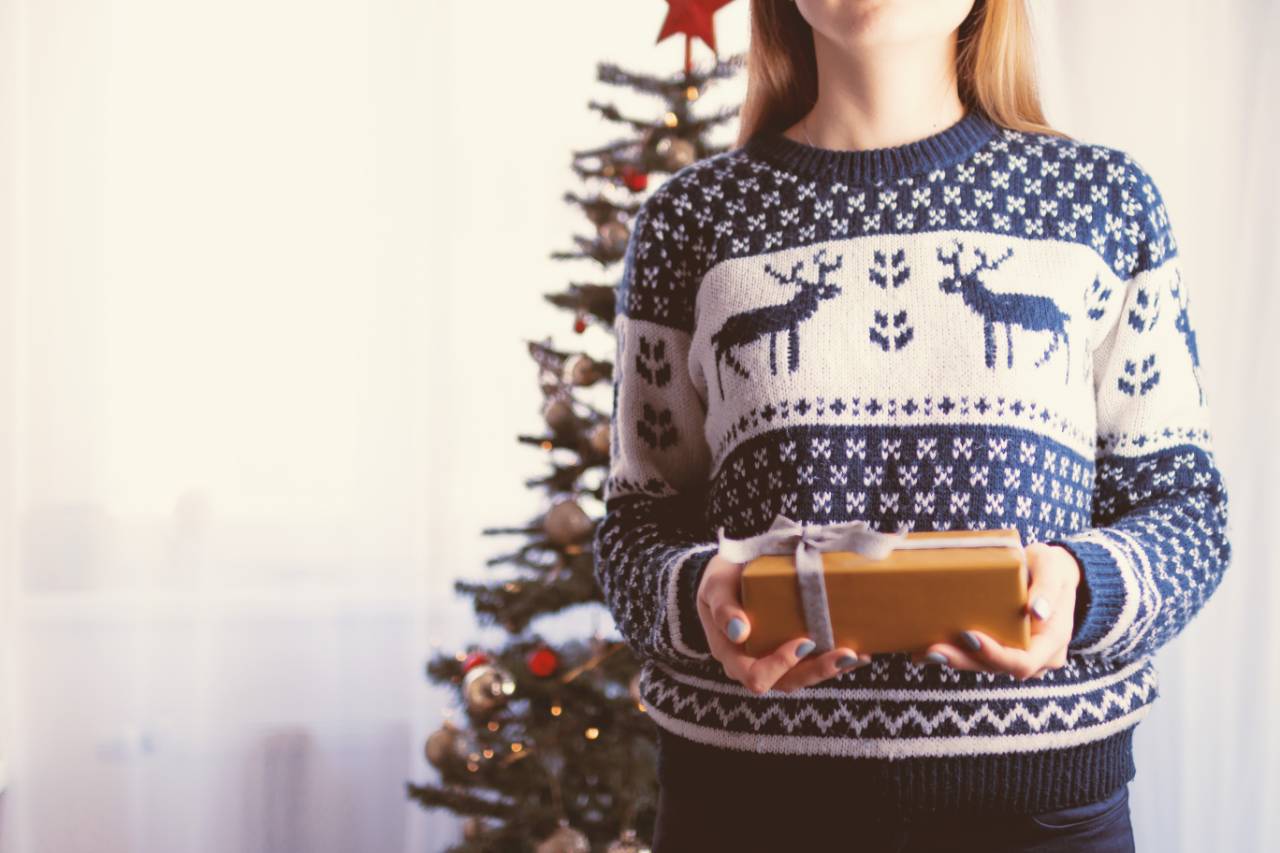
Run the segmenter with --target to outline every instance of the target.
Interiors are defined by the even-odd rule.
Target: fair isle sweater
[[[818,148],[771,131],[680,170],[641,203],[618,287],[611,460],[594,541],[596,576],[619,631],[642,661],[640,695],[666,742],[688,743],[701,763],[723,756],[734,773],[768,772],[782,758],[835,765],[860,803],[890,813],[1028,813],[1096,800],[1133,778],[1132,732],[1158,695],[1154,653],[1178,634],[1218,586],[1229,560],[1226,489],[1215,462],[1189,294],[1162,195],[1148,173],[1121,149],[1002,127],[972,109],[960,121],[928,137],[895,147],[853,151]],[[698,582],[720,539],[762,533],[778,513],[812,524],[867,518],[879,530],[1018,528],[1024,541],[1064,545],[1083,569],[1067,665],[1034,679],[914,663],[904,650],[793,693],[751,693],[711,657],[694,599]]]

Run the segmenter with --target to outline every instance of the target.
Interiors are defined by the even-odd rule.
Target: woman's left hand
[[[1031,615],[1031,641],[1027,650],[1002,646],[985,633],[975,630],[966,631],[957,644],[937,643],[912,657],[918,663],[943,663],[939,657],[928,658],[930,654],[944,656],[948,666],[957,669],[1005,672],[1023,680],[1041,676],[1045,671],[1065,666],[1068,643],[1073,632],[1077,589],[1081,580],[1080,566],[1073,554],[1061,546],[1035,542],[1025,548],[1030,577],[1027,610]]]

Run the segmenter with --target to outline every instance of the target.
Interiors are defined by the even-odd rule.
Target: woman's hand
[[[721,664],[726,674],[757,694],[773,689],[784,693],[825,680],[847,670],[870,663],[870,656],[859,657],[849,648],[837,648],[816,657],[806,657],[813,646],[808,638],[803,637],[783,643],[773,652],[757,659],[741,652],[741,644],[750,633],[750,626],[740,600],[740,580],[744,564],[732,562],[716,553],[706,566],[697,591],[697,607],[711,653]]]
[[[956,669],[1007,672],[1022,680],[1040,676],[1049,669],[1057,669],[1066,664],[1067,646],[1073,631],[1077,589],[1081,580],[1080,566],[1071,552],[1060,546],[1036,542],[1025,547],[1030,577],[1027,611],[1032,615],[1030,646],[1025,650],[1002,646],[985,633],[975,630],[963,632],[958,645],[941,643],[930,646],[925,652],[915,656],[916,662],[945,663]]]

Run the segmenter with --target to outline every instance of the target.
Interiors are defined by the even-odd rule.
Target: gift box
[[[743,650],[756,658],[773,652],[782,643],[805,635],[817,643],[815,654],[840,646],[864,653],[921,651],[935,642],[957,643],[960,631],[978,628],[1005,646],[1027,649],[1030,638],[1029,618],[1025,612],[1029,579],[1024,548],[1016,528],[943,531],[907,531],[904,526],[895,533],[876,531],[865,520],[829,525],[803,525],[779,515],[768,532],[745,540],[726,539],[722,528],[720,550],[728,559],[745,563],[741,578],[741,599],[752,628]]]

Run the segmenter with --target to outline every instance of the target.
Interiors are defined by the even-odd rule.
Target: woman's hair
[[[958,94],[966,109],[978,109],[996,124],[1015,130],[1046,133],[1070,139],[1070,135],[1048,126],[1042,112],[1036,80],[1031,26],[1024,0],[977,0],[957,31],[956,66]],[[750,0],[751,38],[747,58],[747,91],[740,113],[739,146],[759,130],[783,131],[799,121],[816,102],[818,79],[812,29],[792,0]]]

